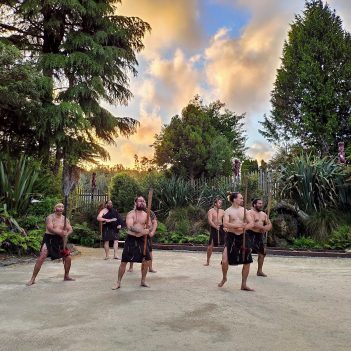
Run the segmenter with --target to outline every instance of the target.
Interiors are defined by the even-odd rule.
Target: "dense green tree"
[[[336,155],[338,141],[351,142],[351,35],[342,28],[342,20],[321,0],[306,1],[304,13],[301,15],[297,15],[288,34],[288,39],[284,45],[281,66],[278,70],[274,87],[271,96],[272,109],[269,117],[265,116],[261,133],[270,141],[277,144],[291,143],[299,143],[307,148],[314,147],[323,154],[331,153]]]
[[[98,142],[112,143],[114,138],[121,134],[127,135],[135,131],[137,123],[134,119],[116,117],[101,105],[102,100],[112,104],[126,104],[132,94],[128,87],[128,71],[135,75],[137,66],[136,53],[143,48],[142,39],[145,32],[150,29],[149,25],[136,17],[125,17],[116,15],[116,1],[108,0],[63,1],[53,0],[24,0],[20,1],[4,0],[1,5],[0,31],[1,39],[11,43],[21,50],[34,61],[41,72],[51,83],[41,98],[42,109],[39,116],[40,124],[34,126],[37,142],[32,151],[47,161],[53,156],[54,170],[63,158],[66,169],[82,160],[90,160],[97,156],[108,157],[106,152]]]
[[[244,144],[246,139],[241,121],[242,116],[238,117],[234,114],[226,109],[223,115],[220,110],[224,107],[224,104],[217,102],[205,107],[197,95],[183,110],[181,116],[176,115],[171,120],[170,124],[164,126],[153,145],[155,148],[155,161],[157,165],[166,169],[170,168],[172,174],[193,179],[203,176],[228,175],[231,171],[231,157],[238,155],[242,155],[245,148]],[[234,144],[233,138],[237,135],[241,135]]]
[[[25,151],[28,155],[35,149],[38,142],[37,128],[41,123],[40,117],[42,110],[42,105],[41,100],[50,86],[50,81],[44,77],[36,68],[32,61],[24,58],[21,52],[12,44],[0,42],[0,151],[8,153],[17,157],[20,151]]]

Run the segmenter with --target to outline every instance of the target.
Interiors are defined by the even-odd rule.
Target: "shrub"
[[[40,250],[43,234],[42,230],[34,230],[25,235],[19,233],[6,231],[1,233],[0,238],[0,251],[3,251],[20,255],[28,253],[34,253]]]
[[[293,240],[292,246],[295,248],[314,249],[320,249],[321,247],[321,245],[314,240],[310,238],[302,236]]]
[[[80,244],[86,246],[92,246],[96,243],[95,242],[100,240],[100,234],[98,231],[91,229],[86,222],[84,222],[79,224],[75,224],[71,227],[73,228],[73,232],[68,239],[72,242]]]
[[[345,224],[340,226],[336,229],[333,232],[326,245],[325,244],[325,248],[336,249],[340,249],[342,250],[351,248],[351,226]]]
[[[49,214],[53,213],[55,204],[56,204],[63,201],[63,199],[59,197],[53,196],[54,197],[49,196],[45,197],[38,202],[30,204],[28,208],[27,215],[37,216],[39,217],[46,218]]]
[[[114,205],[120,213],[125,213],[129,211],[133,208],[134,204],[134,200],[135,196],[141,194],[141,188],[138,182],[134,178],[129,175],[125,173],[120,173],[112,178],[110,187],[111,199]]]
[[[42,231],[45,226],[45,217],[43,216],[39,216],[27,215],[29,216],[24,216],[18,219],[17,221],[20,226],[26,230],[30,230],[43,228],[41,229]]]

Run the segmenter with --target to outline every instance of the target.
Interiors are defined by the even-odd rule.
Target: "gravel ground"
[[[31,287],[24,286],[31,276],[33,264],[19,264],[0,268],[0,350],[12,351],[83,350],[167,350],[249,350],[292,351],[296,350],[343,351],[351,349],[351,259],[304,258],[300,257],[267,257],[264,270],[269,276],[265,278],[255,276],[256,262],[252,265],[248,283],[256,292],[240,292],[240,268],[230,266],[227,285],[219,289],[216,284],[221,280],[220,253],[213,254],[211,266],[204,268],[205,252],[154,251],[154,267],[159,272],[147,275],[151,288],[139,288],[140,278],[139,265],[135,263],[135,272],[126,274],[118,291],[110,290],[115,280],[119,261],[113,260],[103,261],[103,249],[78,248],[83,254],[74,257],[71,274],[78,279],[74,282],[62,282],[63,263],[46,261],[38,277],[37,283]]]

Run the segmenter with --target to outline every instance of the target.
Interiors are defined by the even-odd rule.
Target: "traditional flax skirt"
[[[211,226],[210,231],[210,236],[209,240],[208,245],[211,245],[213,242],[213,246],[216,247],[221,246],[225,244],[225,236],[226,234],[223,229],[223,226],[221,225],[219,230],[216,229]],[[219,237],[219,243],[218,240],[218,235]]]
[[[243,254],[243,234],[239,235],[233,234],[235,233],[228,232],[226,236],[226,243],[228,262],[229,265],[237,265],[248,264],[253,262],[250,245],[250,241],[247,234],[246,237],[245,254]]]
[[[134,262],[141,263],[145,260],[147,261],[151,260],[150,251],[150,244],[148,239],[148,243],[146,247],[146,253],[145,257],[143,254],[144,248],[144,237],[137,237],[130,235],[128,235],[125,241],[122,256],[122,262]]]
[[[62,258],[62,257],[66,256],[63,252],[63,239],[62,237],[58,235],[54,235],[45,233],[42,241],[41,250],[44,244],[45,244],[48,251],[48,257],[49,257],[53,260]]]
[[[264,234],[249,230],[248,229],[247,234],[249,237],[250,241],[250,245],[252,249],[252,252],[258,254],[266,255],[265,251],[264,242]]]
[[[119,232],[117,229],[109,227],[110,226],[104,226],[103,224],[102,231],[102,240],[105,241],[114,241],[119,239]]]

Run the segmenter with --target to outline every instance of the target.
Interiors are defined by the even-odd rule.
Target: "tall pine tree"
[[[269,117],[265,116],[265,120],[262,124],[263,128],[260,132],[270,141],[276,144],[283,143],[299,143],[305,147],[311,147],[321,151],[323,155],[332,154],[336,155],[338,141],[351,142],[351,35],[342,28],[342,20],[321,0],[306,1],[304,13],[301,15],[297,15],[288,34],[288,39],[284,45],[281,66],[278,70],[273,90],[271,94],[272,111]]]
[[[33,152],[45,160],[50,161],[55,170],[62,159],[69,165],[73,165],[82,160],[90,160],[97,156],[107,157],[106,151],[100,146],[100,142],[112,143],[115,137],[121,134],[128,135],[134,132],[137,125],[135,119],[116,117],[100,105],[103,100],[111,104],[126,104],[132,95],[128,83],[128,73],[136,74],[137,59],[135,54],[143,48],[142,38],[150,28],[148,24],[136,17],[125,17],[116,15],[117,10],[114,4],[120,2],[109,0],[24,0],[20,1],[4,0],[1,7],[1,19],[0,26],[1,40],[13,44],[35,62],[43,75],[51,81],[41,99],[42,107],[41,113],[30,127],[35,130],[37,141]]]

